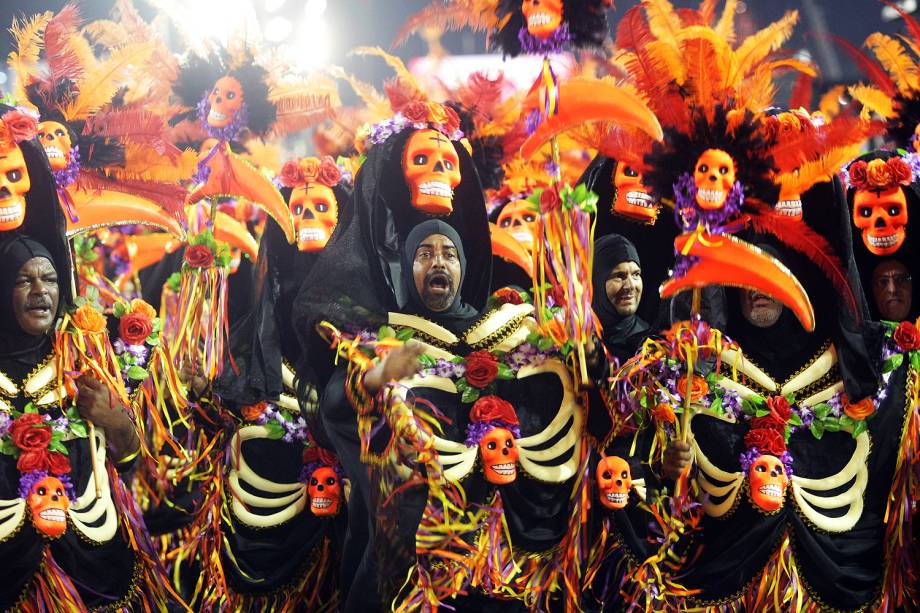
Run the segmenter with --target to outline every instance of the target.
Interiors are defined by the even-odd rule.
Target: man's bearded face
[[[878,265],[873,272],[872,283],[873,297],[881,318],[891,321],[900,322],[907,318],[912,306],[912,277],[910,272],[901,261],[893,260],[887,260]]]
[[[760,328],[767,328],[775,324],[779,318],[784,308],[782,304],[769,296],[757,290],[741,290],[741,307],[742,313],[746,320],[753,325]]]
[[[25,332],[34,336],[45,334],[53,325],[57,311],[59,296],[58,278],[54,267],[50,261],[44,257],[34,257],[27,261],[20,270],[14,281],[12,296],[13,311],[17,322]]]
[[[424,239],[416,250],[413,265],[413,275],[417,291],[427,309],[436,312],[445,311],[452,305],[459,289],[462,273],[457,247],[449,238],[440,234],[432,234]]]
[[[618,314],[625,317],[636,313],[642,296],[643,286],[640,266],[632,261],[623,261],[611,270],[605,284],[605,290],[608,298]]]

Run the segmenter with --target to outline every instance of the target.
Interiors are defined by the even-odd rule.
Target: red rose
[[[331,188],[338,184],[341,179],[341,172],[333,159],[329,156],[324,156],[320,165],[316,182]]]
[[[280,179],[281,183],[286,187],[292,188],[304,184],[304,177],[297,160],[288,160],[283,166],[281,170]]]
[[[542,213],[546,214],[560,207],[561,203],[561,199],[557,189],[555,186],[543,190],[540,196],[540,208]]]
[[[123,341],[131,345],[142,345],[153,330],[152,322],[145,315],[138,313],[131,313],[123,316],[120,320],[119,329],[120,335]]]
[[[911,351],[920,348],[920,332],[912,322],[906,321],[899,323],[893,334],[893,339],[898,346],[903,351]]]
[[[411,101],[403,107],[400,111],[407,120],[411,123],[422,123],[427,122],[429,115],[428,105],[422,101]]]
[[[489,422],[500,421],[510,425],[518,425],[519,423],[514,407],[508,402],[494,395],[480,397],[473,405],[470,412],[470,418],[471,422]]]
[[[39,449],[41,450],[29,451],[21,453],[17,462],[17,469],[23,473],[34,471],[50,471],[50,454],[47,449]]]
[[[523,303],[520,293],[512,288],[505,287],[498,290],[494,293],[495,300],[501,305],[508,304],[519,305]]]
[[[887,163],[891,170],[894,178],[894,182],[901,185],[909,185],[912,181],[912,171],[908,163],[899,157],[888,159]]]
[[[445,131],[449,134],[446,135],[450,136],[455,132],[460,129],[460,120],[459,116],[454,109],[448,106],[444,105],[444,109],[446,116],[446,120],[444,124]]]
[[[474,387],[481,389],[485,388],[496,378],[498,371],[498,364],[496,358],[487,351],[481,350],[471,353],[466,359],[466,366],[465,377],[468,383]]]
[[[210,248],[206,245],[201,244],[190,246],[186,249],[185,256],[185,260],[188,265],[195,268],[206,268],[211,266],[214,261],[214,256]]]
[[[744,439],[745,446],[750,449],[756,447],[763,454],[773,455],[780,458],[786,450],[785,440],[783,434],[772,428],[757,428],[752,425],[752,429],[748,431]]]
[[[850,184],[857,189],[865,189],[868,185],[868,171],[867,173],[868,164],[864,161],[859,161],[852,164],[848,169]]]
[[[32,116],[17,110],[13,110],[3,114],[1,119],[9,131],[12,138],[17,143],[28,140],[32,140],[36,136],[38,129],[37,120]]]
[[[787,398],[780,396],[767,398],[767,406],[770,410],[770,414],[760,417],[754,418],[752,428],[772,428],[784,432],[786,426],[791,416],[792,410]]]
[[[26,413],[18,418],[10,425],[9,433],[14,444],[24,452],[43,450],[47,448],[50,443],[52,435],[51,430],[40,415],[32,413]]]
[[[71,470],[71,466],[68,457],[61,453],[55,452],[51,452],[47,454],[48,462],[48,466],[47,470],[53,474],[58,475],[63,475],[69,473]]]
[[[566,296],[564,288],[558,284],[552,287],[547,293],[548,297],[553,299],[554,305],[560,307],[564,307],[566,304]]]

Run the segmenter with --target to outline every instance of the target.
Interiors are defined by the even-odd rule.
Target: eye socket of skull
[[[329,516],[336,515],[339,511],[342,494],[341,489],[341,483],[334,469],[328,466],[320,466],[311,475],[308,490],[311,512],[318,516]]]
[[[52,170],[57,171],[63,170],[69,162],[72,143],[69,132],[66,126],[58,122],[49,121],[39,123],[38,128],[38,134],[39,140],[48,158]]]
[[[861,231],[863,243],[870,252],[876,255],[891,255],[900,249],[907,237],[908,211],[906,197],[900,186],[884,191],[857,190],[854,196],[852,216],[854,225]]]
[[[225,127],[233,121],[240,110],[244,101],[244,93],[241,83],[234,77],[226,75],[216,81],[208,97],[210,108],[207,118],[207,123],[211,126],[217,128]]]
[[[779,458],[771,455],[760,455],[752,464],[748,472],[751,497],[754,504],[763,510],[769,512],[777,511],[783,506],[786,492],[789,482],[783,463]]]
[[[0,231],[14,230],[23,224],[26,212],[26,203],[25,196],[31,188],[31,181],[22,151],[17,144],[11,148],[0,152]]]
[[[612,509],[621,509],[625,507],[628,501],[629,492],[632,486],[631,470],[628,462],[620,456],[606,456],[599,461],[596,471],[596,478],[599,490],[599,498],[603,506]]]
[[[621,162],[616,164],[613,180],[616,195],[613,205],[614,211],[625,216],[644,222],[656,219],[658,212],[658,204],[651,195],[649,189],[642,184],[643,174],[626,163]]]
[[[509,231],[513,238],[529,250],[532,249],[535,233],[538,213],[534,210],[534,206],[526,200],[517,200],[504,205],[496,221],[498,226]]]
[[[694,182],[697,189],[696,198],[697,204],[705,210],[715,210],[723,207],[736,179],[736,168],[733,160],[727,152],[719,149],[708,149],[701,154],[694,167]]]
[[[54,538],[61,536],[66,530],[66,517],[70,502],[66,494],[66,489],[61,481],[56,477],[46,476],[32,486],[27,502],[31,512],[33,526],[40,532]]]
[[[522,0],[521,9],[530,35],[543,40],[553,35],[562,23],[564,0]]]
[[[330,187],[317,183],[308,183],[307,185],[293,188],[290,198],[289,207],[294,217],[298,249],[305,252],[317,251],[323,249],[328,241],[337,223],[338,205],[334,191]]]
[[[453,191],[461,181],[458,155],[453,143],[437,130],[426,129],[414,132],[406,142],[403,157],[403,167],[413,207],[433,215],[449,215],[452,211]]]
[[[488,431],[479,442],[480,455],[486,480],[490,483],[502,485],[513,482],[516,478],[516,463],[520,454],[512,433],[505,428],[495,427]]]

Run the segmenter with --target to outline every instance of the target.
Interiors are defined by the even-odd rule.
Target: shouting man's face
[[[453,303],[459,289],[462,273],[461,266],[456,246],[448,237],[440,234],[432,234],[424,239],[419,245],[414,256],[413,275],[417,291],[425,306],[431,311],[438,312],[447,310]]]
[[[12,300],[14,314],[17,322],[26,333],[36,336],[45,334],[53,325],[57,311],[59,297],[58,278],[54,267],[50,261],[43,257],[33,257],[23,264],[14,282]]]
[[[643,287],[640,266],[632,261],[623,261],[611,270],[605,284],[605,289],[608,299],[620,316],[629,316],[636,313],[641,299]]]

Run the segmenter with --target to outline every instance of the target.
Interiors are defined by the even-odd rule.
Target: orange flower
[[[102,332],[106,327],[106,319],[104,315],[87,303],[77,309],[73,316],[73,322],[76,327],[84,331],[94,333]]]
[[[844,413],[853,420],[860,421],[865,419],[874,414],[876,409],[871,397],[867,397],[855,403],[851,403],[845,395],[842,400],[844,405]]]
[[[875,159],[868,162],[867,173],[867,178],[871,187],[883,187],[893,183],[893,174],[891,168],[887,165],[885,160]]]
[[[654,419],[659,422],[673,423],[677,420],[675,414],[671,406],[665,403],[660,403],[652,409],[651,414]]]
[[[690,396],[691,402],[697,402],[710,392],[708,384],[704,378],[700,376],[694,376]],[[687,390],[687,375],[682,375],[677,382],[677,391],[682,398],[686,398]]]
[[[308,158],[303,158],[298,162],[305,181],[308,182],[314,182],[318,178],[321,163],[319,159],[315,157],[306,157]]]
[[[429,119],[432,123],[439,124],[445,124],[448,118],[447,114],[443,106],[439,103],[428,103],[428,111]]]
[[[142,299],[133,299],[130,303],[130,312],[139,314],[144,316],[151,320],[153,320],[157,315],[155,309],[148,303]]]
[[[267,404],[264,400],[256,404],[244,406],[241,411],[244,418],[248,421],[255,421],[264,413],[267,408]]]

